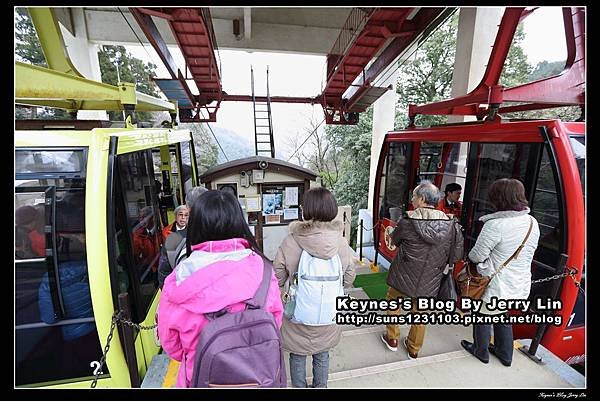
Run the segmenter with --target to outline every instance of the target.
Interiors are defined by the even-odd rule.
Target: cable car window
[[[578,169],[582,187],[582,191],[585,199],[585,157],[586,153],[585,140],[585,136],[572,136],[569,138],[573,154],[574,154]]]
[[[121,155],[117,157],[118,167],[118,178],[121,183],[122,199],[126,220],[124,226],[116,229],[128,233],[129,241],[125,241],[123,235],[116,235],[119,242],[118,250],[131,249],[132,260],[126,263],[132,263],[135,271],[134,278],[140,285],[139,290],[138,311],[142,313],[148,310],[157,289],[157,271],[161,239],[161,233],[159,211],[152,160],[152,154],[150,150]]]
[[[448,183],[457,183],[463,187],[466,177],[466,156],[468,153],[469,143],[433,143],[423,142],[420,147],[419,172],[418,180],[416,184],[422,180],[429,180],[442,191]]]
[[[84,163],[84,155],[82,150],[20,150],[15,152],[15,170],[16,174],[38,173],[73,173],[80,172]]]
[[[470,235],[468,235],[472,241],[471,246],[474,242],[484,224],[478,220],[481,216],[495,212],[488,198],[488,189],[495,180],[502,178],[514,178],[526,182],[527,166],[531,151],[531,144],[515,143],[507,143],[475,144],[471,142],[470,158],[475,158],[474,170],[476,173],[474,177],[472,198],[470,202],[472,209],[469,213],[471,217],[469,219],[472,223],[471,227],[467,227]]]
[[[407,170],[412,144],[400,142],[391,142],[389,146],[381,179],[380,186],[380,197],[379,201],[380,207],[380,218],[391,218],[395,220],[400,217],[402,212],[406,209],[406,204],[408,197],[407,193],[408,189],[408,179]]]
[[[175,197],[176,206],[180,205],[185,201],[181,199],[179,191],[179,172],[178,174],[179,166],[177,160],[176,152],[174,147],[170,147],[170,153],[171,173],[172,187],[172,191]]]
[[[91,361],[99,360],[102,352],[94,321],[87,267],[85,244],[85,178],[48,180],[44,179],[26,181],[16,188],[15,203],[15,329],[16,385],[87,380],[92,376]]]
[[[420,149],[419,166],[419,181],[426,179],[430,180],[433,182],[438,170],[438,166],[441,161],[442,148],[443,144],[441,143],[431,143],[423,142]]]
[[[561,251],[561,239],[563,234],[560,229],[562,225],[560,218],[559,205],[560,199],[558,191],[558,186],[549,154],[549,150],[545,147],[539,168],[538,178],[531,207],[531,214],[535,217],[538,222],[540,231],[540,237],[537,251],[534,259],[547,265],[554,267]]]
[[[181,163],[181,179],[183,184],[184,194],[186,194],[193,186],[193,180],[192,173],[193,175],[192,160],[191,147],[189,142],[182,142],[180,144]]]

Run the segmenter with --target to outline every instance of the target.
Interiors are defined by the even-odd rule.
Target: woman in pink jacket
[[[178,264],[172,273],[165,280],[158,309],[158,331],[161,344],[165,352],[172,358],[181,362],[176,386],[185,388],[191,379],[194,363],[194,356],[200,333],[208,322],[204,314],[217,311],[229,306],[229,312],[241,311],[245,306],[244,301],[253,297],[261,282],[264,262],[256,242],[247,225],[237,199],[231,194],[220,191],[207,191],[192,205],[188,224],[187,245],[187,258]],[[279,328],[281,327],[283,310],[280,291],[276,277],[272,272],[265,310],[273,314]]]

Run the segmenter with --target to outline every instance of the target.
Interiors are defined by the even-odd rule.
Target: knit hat
[[[37,217],[38,213],[36,209],[32,206],[26,205],[28,206],[23,206],[16,210],[15,215],[15,221],[17,225],[27,225],[34,221]]]

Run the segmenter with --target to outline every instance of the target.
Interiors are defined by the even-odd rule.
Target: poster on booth
[[[283,194],[280,192],[276,193],[267,193],[263,194],[262,199],[262,206],[263,216],[272,215],[283,215]]]

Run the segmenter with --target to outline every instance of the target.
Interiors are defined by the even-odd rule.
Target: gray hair
[[[193,187],[186,193],[185,202],[188,208],[191,208],[193,205],[197,200],[201,194],[208,191],[209,190],[204,187],[200,186],[195,186],[197,187]]]
[[[419,184],[414,190],[413,193],[415,196],[423,198],[424,202],[428,205],[432,206],[436,206],[441,198],[442,194],[439,190],[431,181],[427,180],[422,180]]]
[[[178,212],[184,210],[188,209],[186,205],[180,205],[178,206],[174,209],[174,213],[176,216]]]

